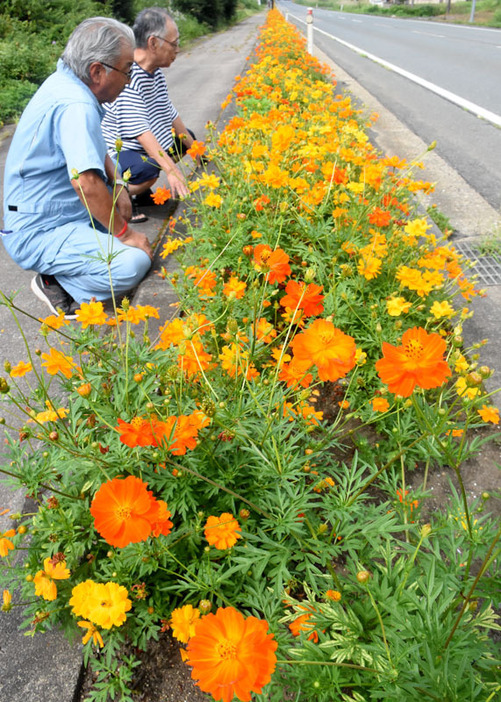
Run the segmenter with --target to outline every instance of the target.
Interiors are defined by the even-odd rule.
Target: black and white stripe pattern
[[[132,76],[131,81],[113,103],[104,103],[105,115],[102,122],[102,130],[110,154],[114,155],[116,151],[115,144],[119,137],[123,142],[122,150],[144,151],[136,137],[147,131],[151,131],[161,145],[163,150],[167,151],[173,144],[172,123],[178,115],[177,111],[169,99],[168,90],[165,78],[161,70],[157,68],[153,73],[149,73],[142,69],[138,64],[134,63],[132,69]]]

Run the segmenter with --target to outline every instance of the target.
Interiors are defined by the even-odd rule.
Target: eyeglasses
[[[165,38],[158,35],[152,35],[154,36],[169,44],[174,48],[179,48],[179,36],[178,39],[174,42],[173,42]]]
[[[106,67],[121,73],[124,75],[130,80],[132,76],[132,68],[128,71],[124,71],[102,61],[100,61],[101,64]]]

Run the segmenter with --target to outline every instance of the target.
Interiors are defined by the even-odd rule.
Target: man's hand
[[[151,260],[153,259],[153,255],[150,243],[145,235],[129,227],[128,226],[124,234],[120,237],[120,241],[125,244],[131,246],[141,249],[147,253]]]
[[[121,215],[126,221],[130,221],[132,214],[132,206],[129,194],[124,186],[117,184],[116,187],[116,191],[115,195],[116,199],[116,207]]]
[[[175,167],[170,168],[165,170],[170,189],[173,197],[183,197],[188,196],[189,192],[185,179],[180,170]]]

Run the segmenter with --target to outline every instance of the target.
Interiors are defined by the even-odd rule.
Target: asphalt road
[[[341,67],[427,144],[437,140],[437,152],[455,170],[495,209],[501,209],[501,178],[499,164],[501,153],[501,92],[499,88],[501,72],[501,31],[432,22],[343,13],[314,9],[313,43]],[[306,19],[306,8],[287,1],[280,3],[280,9],[290,12],[289,19],[305,32],[305,24],[292,17]],[[478,107],[471,112],[464,109],[463,103]],[[432,84],[426,87],[415,80]],[[377,62],[373,58],[379,58],[384,64]],[[476,117],[478,111],[484,118]]]

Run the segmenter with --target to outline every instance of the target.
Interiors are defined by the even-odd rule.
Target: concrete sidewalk
[[[180,53],[175,63],[166,73],[171,97],[186,123],[200,139],[205,139],[205,125],[207,121],[217,122],[221,112],[220,106],[233,86],[235,75],[242,73],[257,38],[258,28],[266,19],[263,12],[226,31],[198,42]],[[17,629],[22,619],[21,608],[16,608],[8,614],[0,616],[0,702],[25,702],[29,698],[52,702],[73,702],[77,693],[81,664],[81,648],[79,644],[69,645],[58,631],[43,636],[27,637]],[[501,382],[501,326],[499,322],[499,305],[501,301],[501,285],[488,286],[488,297],[474,302],[475,316],[469,325],[467,343],[487,337],[491,339],[489,346],[482,350],[482,361],[499,370],[492,382],[492,388]],[[397,133],[390,117],[371,95],[366,94],[348,77],[344,75],[322,54],[319,59],[331,65],[341,84],[364,103],[370,111],[378,111],[381,116],[375,136],[381,149],[407,158],[406,147],[414,136],[401,126],[396,141],[393,135]],[[33,274],[21,270],[10,260],[0,243],[0,288],[5,291],[18,290],[17,303],[36,317],[48,315],[47,308],[34,297],[28,286]],[[138,289],[133,302],[159,306],[161,321],[172,315],[174,309],[169,306],[175,299],[166,282],[154,274],[163,261],[159,262],[157,257],[152,272]],[[13,362],[25,357],[23,337],[7,308],[0,306],[0,362],[7,358]],[[154,242],[160,240],[166,225],[166,208],[151,207],[144,211],[151,217],[145,224],[136,226]],[[25,497],[22,491],[13,493],[0,482],[0,510],[9,506],[14,513],[23,509]],[[33,346],[40,344],[37,333],[39,322],[22,320],[27,343]],[[5,158],[10,140],[7,128],[0,132],[0,191]],[[0,517],[0,530],[10,528],[11,522],[5,517]],[[428,180],[441,180],[438,170],[428,176]],[[494,400],[499,406],[501,398],[495,395]],[[2,448],[0,444],[0,462],[2,458]],[[411,158],[421,151],[411,153]],[[443,214],[450,214],[442,207]]]
[[[171,98],[186,123],[202,141],[206,138],[206,122],[218,123],[221,114],[221,105],[234,85],[234,77],[244,72],[247,58],[251,54],[257,38],[258,28],[266,20],[264,12],[249,18],[231,29],[199,41],[180,53],[175,62],[166,72]],[[27,636],[18,629],[23,617],[22,608],[15,608],[8,614],[0,613],[0,702],[26,702],[29,698],[47,702],[73,702],[78,691],[82,660],[80,637],[74,645],[70,645],[60,632],[51,632],[45,635]],[[16,303],[36,318],[48,316],[49,310],[30,292],[30,283],[33,273],[24,271],[12,262],[0,243],[0,289],[7,293],[18,291]],[[134,299],[134,304],[149,304],[159,307],[162,322],[174,313],[169,305],[176,299],[167,283],[154,272],[167,263],[159,258],[157,253],[152,270],[137,290]],[[23,336],[7,308],[0,305],[0,375],[3,375],[3,362],[8,358],[12,363],[26,358]],[[152,243],[160,241],[166,225],[167,207],[141,208],[151,219],[135,227],[146,234]],[[24,510],[25,496],[22,491],[13,492],[0,482],[0,509],[10,507],[12,513]],[[0,129],[0,192],[2,188],[4,164],[14,127]],[[41,344],[38,334],[40,323],[23,317],[22,324],[27,343],[33,348]],[[0,531],[10,528],[13,523],[5,516],[0,518]],[[0,462],[5,462],[5,446],[0,442]]]

